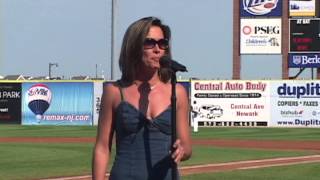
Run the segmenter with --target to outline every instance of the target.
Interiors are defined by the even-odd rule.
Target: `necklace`
[[[152,90],[156,88],[159,83],[159,82],[155,83],[154,85],[150,85],[150,90]]]
[[[141,87],[149,88],[151,90],[155,89],[159,83],[161,81],[159,81],[152,85],[148,83],[144,82],[134,81],[133,84],[134,84],[138,87],[142,86]]]

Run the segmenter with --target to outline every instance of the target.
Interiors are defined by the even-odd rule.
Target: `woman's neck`
[[[152,73],[148,72],[150,73],[143,72],[139,71],[141,72],[138,72],[134,81],[136,84],[147,83],[151,86],[155,86],[154,85],[159,83],[161,81],[159,77],[158,72],[156,71]]]

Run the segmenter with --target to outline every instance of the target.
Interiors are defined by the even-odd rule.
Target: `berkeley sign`
[[[320,67],[320,54],[318,53],[300,53],[298,54],[290,53],[288,58],[289,63],[289,67],[297,68],[306,67]]]

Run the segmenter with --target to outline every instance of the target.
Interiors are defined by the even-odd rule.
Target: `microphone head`
[[[170,59],[168,56],[162,56],[160,59],[160,65],[161,67],[170,68],[171,64],[170,66],[171,57]]]
[[[173,60],[169,57],[167,56],[163,56],[162,58],[161,56],[160,62],[160,66],[163,67],[168,68],[175,72],[179,71],[184,72],[188,71],[187,70],[185,66]]]

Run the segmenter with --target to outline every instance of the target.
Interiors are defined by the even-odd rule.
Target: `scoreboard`
[[[290,44],[290,52],[292,53],[296,52],[299,53],[306,52],[310,52],[319,53],[320,51],[320,19],[290,19],[290,40],[289,38]]]

